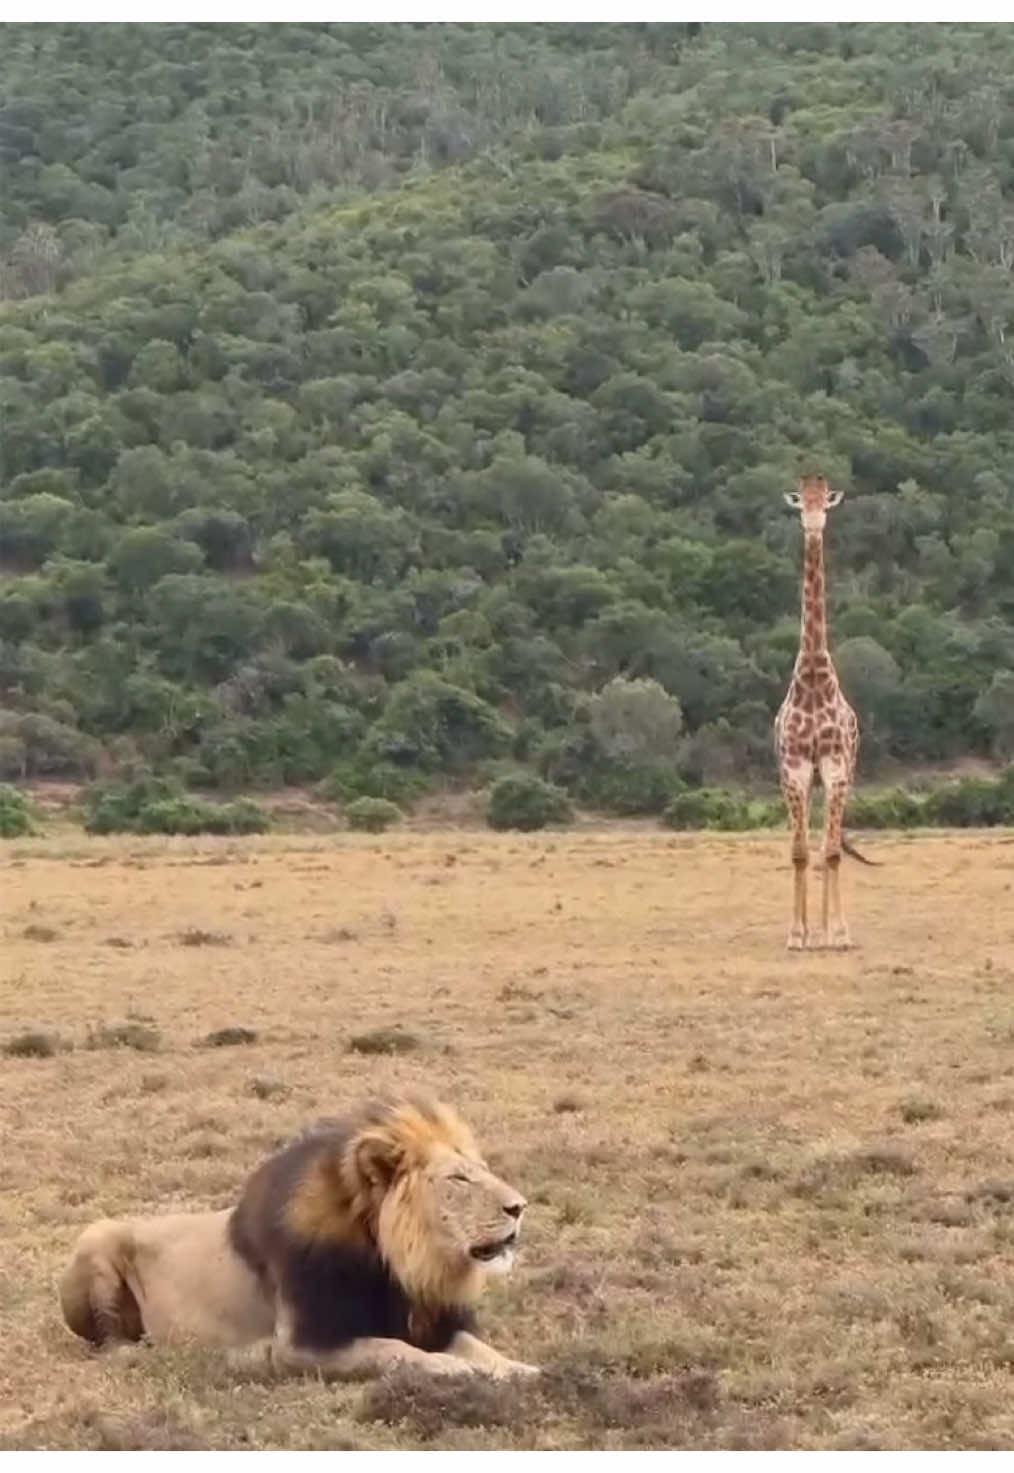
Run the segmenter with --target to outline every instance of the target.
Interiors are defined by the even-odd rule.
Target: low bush
[[[1014,765],[994,777],[969,777],[952,780],[924,794],[897,787],[876,792],[851,792],[845,813],[848,828],[909,830],[919,827],[988,827],[1014,824]],[[787,821],[787,810],[781,798],[754,799],[720,788],[698,788],[676,794],[665,809],[661,822],[676,830],[743,830],[783,826]],[[821,795],[818,788],[811,816],[812,828],[821,828]]]
[[[860,829],[910,829],[926,823],[925,804],[918,796],[902,788],[894,788],[883,792],[853,794],[848,801],[846,813],[849,826]]]
[[[262,808],[251,800],[243,798],[224,804],[202,804],[202,826],[199,832],[227,835],[247,835],[265,833],[270,826],[270,818]]]
[[[590,774],[579,795],[593,807],[621,817],[633,817],[659,815],[684,785],[675,771],[661,765],[603,764],[597,770]]]
[[[394,803],[382,798],[360,797],[348,805],[345,811],[345,816],[350,829],[377,834],[386,830],[402,818],[401,810]]]
[[[21,837],[33,834],[35,830],[30,807],[26,798],[19,790],[8,784],[0,784],[0,838],[8,839]]]
[[[787,825],[788,815],[784,800],[778,799],[756,799],[748,800],[745,805],[747,824],[747,828],[779,828]]]
[[[945,827],[988,827],[1014,824],[1014,766],[1010,766],[998,778],[980,777],[968,777],[949,782],[930,792],[924,801],[925,823]]]
[[[85,796],[85,830],[93,834],[124,832],[178,835],[212,834],[235,835],[265,832],[269,825],[268,815],[255,803],[246,798],[223,804],[213,803],[188,797],[170,780],[143,775],[125,782],[93,787]]]
[[[677,794],[667,806],[662,815],[662,821],[665,826],[678,830],[690,830],[709,829],[723,831],[743,830],[760,826],[751,819],[749,802],[743,797],[719,788],[701,788]]]
[[[84,825],[86,832],[98,835],[117,832],[136,831],[139,815],[146,806],[179,797],[179,788],[170,780],[144,771],[123,780],[93,785],[84,794]]]
[[[358,798],[384,799],[404,807],[427,792],[433,784],[421,773],[386,762],[363,763],[351,761],[338,764],[320,784],[317,791],[327,801],[349,803]]]
[[[530,774],[520,773],[501,777],[494,783],[490,793],[487,811],[487,821],[490,827],[497,830],[509,830],[534,831],[552,824],[568,823],[573,817],[570,801],[562,790]]]

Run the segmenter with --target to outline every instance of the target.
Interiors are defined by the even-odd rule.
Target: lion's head
[[[487,1275],[510,1272],[526,1203],[522,1194],[490,1172],[469,1129],[449,1107],[436,1101],[414,1100],[380,1104],[370,1109],[347,1140],[342,1171],[355,1200],[370,1212],[379,1251],[406,1291],[434,1304],[468,1304],[478,1296]]]

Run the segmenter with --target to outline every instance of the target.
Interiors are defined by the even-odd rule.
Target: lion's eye
[[[469,1179],[467,1175],[460,1173],[452,1173],[449,1179],[456,1182],[468,1183]]]

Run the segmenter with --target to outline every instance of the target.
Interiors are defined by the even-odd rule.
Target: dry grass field
[[[527,837],[476,832],[219,840],[55,839],[9,843],[0,850],[0,1243],[0,1448],[773,1447],[800,1448],[1011,1447],[1014,1433],[1014,841],[996,833],[871,839],[881,870],[847,866],[843,887],[858,949],[848,954],[783,952],[791,879],[784,837],[683,837],[630,827]],[[135,1348],[108,1357],[91,1353],[62,1328],[53,1285],[77,1230],[97,1215],[227,1205],[247,1171],[300,1126],[378,1086],[426,1084],[448,1096],[476,1127],[492,1162],[531,1199],[518,1271],[489,1293],[483,1325],[497,1347],[546,1367],[541,1382],[518,1389],[475,1380],[453,1390],[402,1378],[368,1385],[245,1378],[206,1353]]]

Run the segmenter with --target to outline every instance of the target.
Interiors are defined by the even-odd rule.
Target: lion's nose
[[[512,1218],[519,1219],[527,1204],[524,1199],[518,1199],[508,1204],[505,1204],[503,1209],[506,1214]]]

